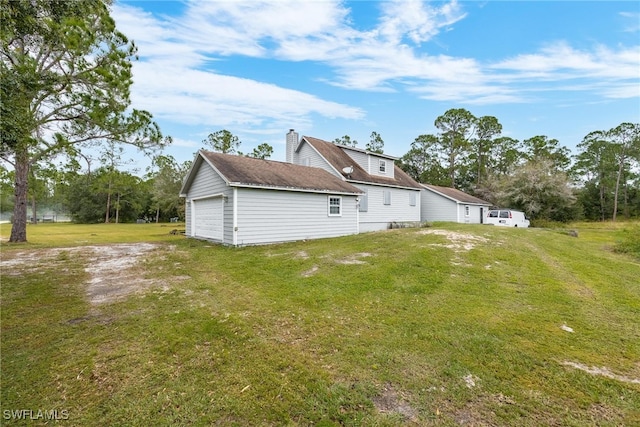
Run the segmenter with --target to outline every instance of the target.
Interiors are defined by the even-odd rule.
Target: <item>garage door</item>
[[[194,236],[199,237],[223,241],[223,197],[217,197],[215,198],[201,199],[193,202]]]

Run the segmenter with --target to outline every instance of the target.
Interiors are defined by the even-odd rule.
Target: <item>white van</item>
[[[509,209],[500,209],[498,210],[489,210],[485,219],[485,223],[488,224],[502,226],[514,227],[529,228],[530,222],[523,212]]]

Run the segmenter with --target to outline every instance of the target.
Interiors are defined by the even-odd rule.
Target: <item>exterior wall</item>
[[[459,222],[464,223],[478,224],[482,222],[481,219],[481,212],[482,206],[476,205],[472,205],[458,204],[459,214]],[[466,209],[467,205],[469,208],[469,215],[466,215]],[[488,208],[485,207],[483,211],[485,216]]]
[[[371,175],[377,176],[381,176],[389,178],[394,178],[394,161],[387,158],[379,157],[375,155],[347,149],[343,151],[361,167]],[[386,173],[380,173],[379,168],[379,161],[383,159],[386,163]]]
[[[442,221],[457,222],[458,220],[456,202],[439,195],[428,190],[422,190],[421,205],[421,221]]]
[[[347,149],[342,150],[356,163],[362,168],[370,174],[369,167],[369,163],[368,154],[361,152]]]
[[[297,153],[295,153],[293,161],[294,164],[315,167],[323,169],[327,171],[333,175],[342,178],[342,176],[333,169],[324,158],[317,153],[309,144],[305,143],[300,147]]]
[[[191,200],[222,193],[227,199],[224,203],[224,229],[223,234],[224,238],[223,243],[232,243],[233,235],[233,226],[232,222],[233,212],[233,190],[227,186],[224,180],[204,161],[197,171],[186,198],[185,199],[185,234],[192,237],[191,228],[193,219],[191,216]]]
[[[395,177],[394,172],[395,170],[394,165],[394,161],[390,159],[374,156],[376,155],[369,155],[369,174],[375,176],[380,176],[389,178],[393,179]],[[380,173],[380,160],[384,160],[386,163],[385,173]]]
[[[388,229],[391,222],[417,222],[421,220],[420,216],[421,206],[421,191],[417,190],[410,190],[364,184],[353,184],[357,187],[367,192],[367,212],[359,212],[360,232]],[[390,191],[391,195],[391,205],[384,205],[384,191]],[[410,206],[410,200],[411,194],[415,194],[416,200],[415,206]]]
[[[355,195],[335,195],[342,198],[341,216],[328,216],[328,194],[256,189],[237,188],[237,223],[238,227],[237,236],[237,245],[261,244],[299,240],[342,236],[358,233],[358,214]]]

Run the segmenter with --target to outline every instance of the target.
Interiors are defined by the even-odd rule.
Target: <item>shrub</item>
[[[614,247],[614,252],[620,253],[624,253],[632,255],[640,259],[640,226],[635,227],[630,229],[624,228],[622,231],[623,234],[621,239],[617,241]]]

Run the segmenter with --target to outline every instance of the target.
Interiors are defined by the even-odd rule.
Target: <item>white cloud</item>
[[[537,51],[491,62],[471,58],[429,54],[423,45],[467,16],[463,7],[455,1],[444,3],[396,0],[377,3],[381,15],[371,28],[358,28],[351,21],[350,11],[341,1],[255,1],[247,2],[202,0],[186,4],[184,15],[170,18],[160,18],[131,6],[115,4],[114,14],[119,28],[140,46],[142,60],[134,65],[134,100],[139,107],[152,111],[154,115],[187,124],[226,126],[239,124],[270,129],[274,123],[308,123],[312,115],[360,120],[366,116],[362,109],[277,85],[225,74],[212,69],[212,61],[223,61],[232,56],[327,65],[330,74],[308,76],[309,80],[321,80],[327,84],[353,90],[410,92],[427,99],[482,104],[525,102],[534,93],[560,89],[590,91],[609,98],[637,97],[638,73],[640,46],[614,48],[597,45],[589,49],[578,50],[566,42],[548,44]]]
[[[620,16],[624,19],[625,23],[624,32],[640,32],[640,13],[636,12],[620,12]]]
[[[134,72],[136,83],[135,101],[141,108],[148,109],[156,115],[189,124],[217,124],[223,127],[234,123],[258,125],[265,120],[303,119],[307,115],[316,113],[331,118],[339,116],[358,120],[364,116],[364,112],[358,108],[323,100],[313,95],[253,80],[218,74],[207,71],[164,66],[149,62],[136,65]]]
[[[458,2],[444,3],[438,7],[433,7],[428,3],[416,0],[394,0],[381,3],[383,14],[378,31],[385,40],[398,44],[406,37],[416,44],[427,41],[437,34],[442,27],[446,27],[464,18],[465,14],[461,12]]]
[[[488,66],[487,75],[492,70],[498,70],[502,72],[492,80],[512,85],[540,85],[540,90],[548,90],[551,84],[561,85],[562,90],[594,91],[605,97],[616,98],[632,98],[638,96],[638,90],[628,90],[624,88],[637,87],[639,79],[638,68],[640,61],[640,46],[622,48],[616,50],[600,45],[594,47],[591,51],[577,50],[565,42],[558,42],[544,47],[537,53],[520,55]],[[584,82],[576,86],[573,82]]]
[[[134,81],[132,99],[137,107],[151,111],[154,116],[189,125],[224,126],[238,125],[259,126],[271,121],[307,123],[310,115],[316,114],[330,118],[341,117],[351,119],[362,119],[365,113],[359,108],[322,99],[314,95],[254,80],[221,74],[206,69],[207,59],[218,59],[220,55],[231,54],[261,56],[267,51],[257,41],[263,37],[305,36],[317,30],[313,25],[306,25],[304,18],[317,26],[334,22],[334,15],[339,18],[346,13],[328,2],[315,2],[296,4],[281,2],[252,2],[248,3],[204,1],[190,4],[185,18],[163,21],[140,9],[129,6],[115,5],[114,13],[119,29],[135,41],[143,56],[133,67]]]

